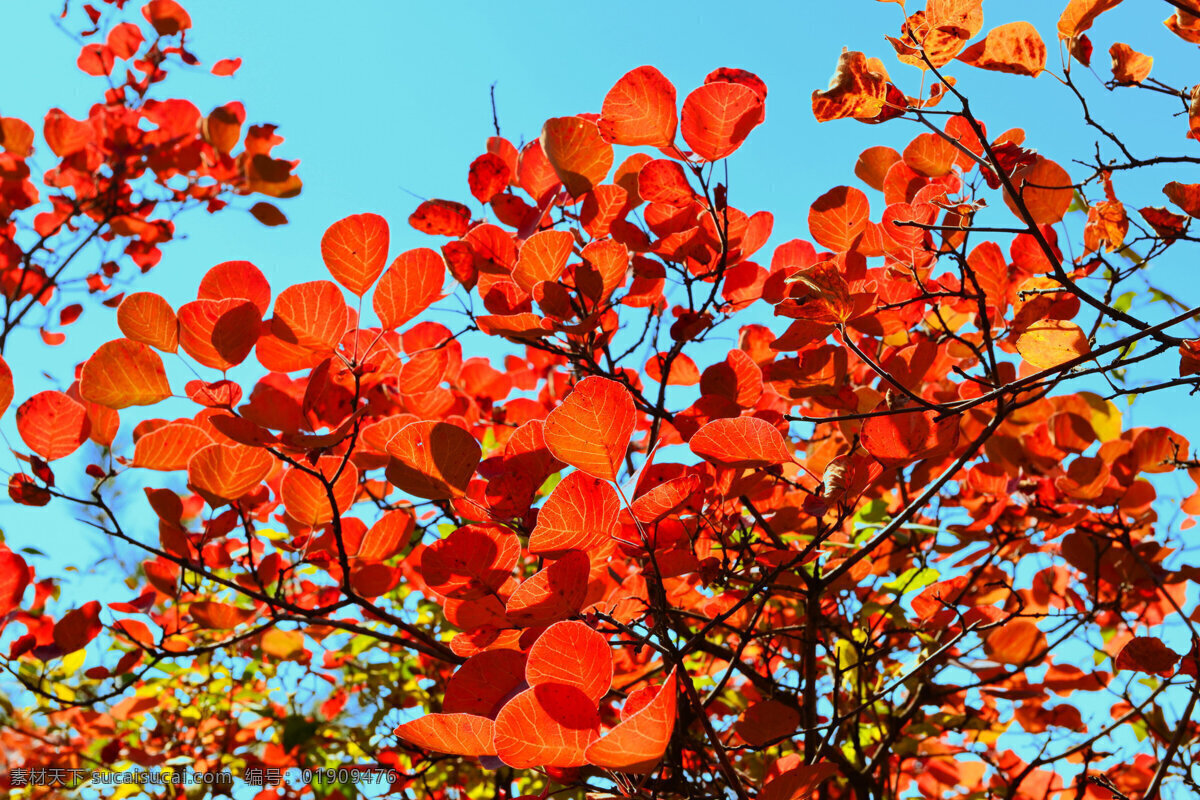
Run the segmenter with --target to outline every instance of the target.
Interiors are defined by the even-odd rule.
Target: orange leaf
[[[1060,17],[1057,26],[1059,36],[1064,39],[1071,39],[1089,29],[1097,16],[1117,6],[1122,0],[1070,0]]]
[[[425,715],[394,729],[395,736],[427,750],[455,755],[472,756],[495,755],[496,751],[492,743],[494,734],[494,721],[485,717],[464,713]]]
[[[598,766],[634,774],[646,774],[651,772],[664,755],[675,725],[677,710],[677,681],[676,670],[672,670],[654,698],[650,702],[615,726],[611,730],[588,747],[585,754],[588,763]]]
[[[226,444],[216,443],[197,451],[187,463],[188,483],[198,491],[215,507],[229,501],[235,501],[256,488],[270,473],[274,463],[272,455],[262,448],[238,444]]]
[[[46,113],[44,124],[44,136],[52,151],[60,157],[64,158],[85,149],[92,139],[92,127],[85,122],[81,122],[73,119],[60,109],[55,108]]]
[[[768,782],[758,796],[758,800],[808,800],[825,781],[838,774],[837,765],[831,762],[821,762],[816,764],[797,766],[780,774]]]
[[[845,252],[852,249],[865,232],[869,222],[869,201],[865,193],[853,187],[839,186],[830,190],[817,199],[810,208],[808,222],[811,234],[817,242],[835,252]]]
[[[264,275],[255,265],[247,261],[228,261],[217,265],[210,269],[201,280],[197,295],[198,299],[221,300],[231,298],[245,299],[254,303],[263,316],[270,309],[271,289]]]
[[[251,301],[239,298],[227,298],[219,300],[203,299],[184,304],[178,311],[179,343],[184,351],[202,365],[224,372],[243,362],[257,342],[261,332],[261,314],[257,306]]]
[[[683,138],[694,152],[706,161],[717,161],[735,152],[763,118],[763,98],[751,88],[739,83],[716,82],[703,85],[692,92],[684,101],[681,116],[681,127]]]
[[[545,437],[548,448],[560,460],[598,478],[614,482],[625,457],[635,424],[635,410],[632,396],[622,384],[602,377],[590,376],[578,382],[562,404],[548,415],[545,422]]]
[[[1033,323],[1019,336],[1016,342],[1017,350],[1026,361],[1039,369],[1050,369],[1087,354],[1091,350],[1086,334],[1076,323],[1063,320],[1047,319]]]
[[[600,722],[596,706],[579,688],[547,682],[520,693],[503,707],[496,718],[494,739],[496,754],[505,764],[516,768],[541,767],[572,767],[586,765],[585,749],[598,737]]]
[[[661,203],[678,208],[684,208],[693,202],[695,194],[688,181],[682,165],[674,161],[665,159],[654,159],[643,165],[637,176],[638,195],[645,201],[653,203]]]
[[[776,426],[756,417],[736,417],[713,420],[704,425],[690,438],[689,445],[692,452],[704,459],[721,467],[737,469],[750,469],[770,466],[791,461],[792,455],[785,439]]]
[[[386,470],[387,481],[409,494],[427,499],[446,499],[464,496],[469,482],[481,457],[481,447],[472,435],[455,425],[431,420],[424,420],[408,424],[389,441],[387,449],[391,457]]]
[[[421,574],[432,590],[441,595],[459,600],[472,600],[493,594],[509,580],[521,550],[519,541],[513,533],[496,525],[477,524],[460,527],[443,539],[436,541],[421,553]]]
[[[976,67],[990,70],[1036,77],[1045,69],[1046,57],[1046,46],[1035,28],[1029,22],[1019,21],[999,26],[990,31],[984,39],[963,51],[958,57],[963,62]]]
[[[530,649],[524,675],[529,686],[552,683],[578,687],[594,703],[598,703],[609,692],[613,677],[613,656],[607,638],[580,621],[561,621],[553,624],[541,634]]]
[[[399,509],[388,512],[366,532],[354,557],[364,561],[381,561],[386,560],[402,551],[408,545],[415,526],[415,521],[411,512],[403,509]]]
[[[596,123],[588,119],[577,117],[549,118],[543,125],[540,139],[543,151],[562,183],[573,197],[579,198],[604,181],[613,163],[613,148],[601,135]]]
[[[862,444],[867,451],[885,466],[894,466],[948,453],[958,441],[958,419],[952,416],[937,422],[937,411],[931,411],[874,416],[865,421],[862,430]]]
[[[1112,69],[1114,80],[1119,84],[1126,85],[1142,83],[1148,77],[1154,61],[1153,57],[1134,50],[1128,45],[1120,42],[1112,44],[1109,51],[1112,61]]]
[[[812,95],[812,108],[814,116],[818,122],[844,118],[870,119],[876,116],[883,110],[887,93],[887,76],[873,69],[864,53],[843,49],[834,74],[827,89],[822,91],[814,91]]]
[[[222,77],[231,76],[239,69],[242,63],[242,59],[240,58],[218,60],[212,67],[211,72],[213,75]]]
[[[384,274],[374,292],[372,305],[385,329],[394,329],[407,322],[422,312],[441,295],[446,272],[444,260],[437,252],[427,248],[419,248],[400,254]]]
[[[53,632],[54,643],[64,655],[74,652],[82,648],[99,634],[102,629],[102,624],[99,618],[100,602],[92,600],[79,608],[70,610],[54,625]]]
[[[607,141],[617,144],[635,146],[646,145],[664,148],[670,146],[674,140],[677,125],[676,88],[653,66],[642,66],[630,71],[620,78],[604,99],[598,124],[600,133]]]
[[[43,391],[29,398],[17,409],[16,422],[19,435],[30,449],[48,461],[59,459],[71,454],[88,438],[91,428],[85,406],[59,391]]]
[[[493,153],[485,153],[474,160],[469,168],[468,181],[469,187],[473,196],[482,203],[486,203],[490,201],[507,187],[511,178],[511,168],[503,157]]]
[[[1163,186],[1163,193],[1175,204],[1193,218],[1200,218],[1200,184],[1183,184],[1173,181]]]
[[[136,439],[133,465],[142,468],[163,471],[173,471],[187,468],[188,463],[194,454],[213,443],[213,439],[205,428],[189,420],[179,420],[154,429]]]
[[[161,359],[148,345],[126,339],[119,339],[101,345],[83,366],[80,379],[80,394],[83,399],[114,409],[119,409],[137,405],[152,405],[172,395]]]
[[[610,540],[616,531],[620,505],[616,490],[608,483],[579,470],[569,474],[559,482],[539,510],[536,526],[530,535],[528,546],[530,553],[555,556],[570,550],[592,551]]]
[[[340,289],[331,281],[314,281],[293,285],[283,290],[275,300],[274,313],[270,328],[273,335],[286,344],[293,344],[311,351],[315,354],[325,354],[333,350],[340,341],[348,325],[348,311]]]
[[[1056,163],[1041,156],[1036,156],[1033,164],[1019,169],[1013,175],[1012,182],[1026,206],[1035,223],[1042,225],[1053,225],[1060,221],[1068,210],[1074,195],[1070,177],[1066,171]],[[1010,194],[1006,192],[1004,199],[1011,211],[1021,219],[1016,203]]]
[[[735,730],[742,739],[752,746],[762,746],[774,740],[790,736],[800,727],[801,715],[796,709],[778,700],[763,700],[752,705],[740,716],[735,726]]]
[[[166,300],[157,294],[146,292],[139,292],[126,296],[117,310],[117,322],[120,329],[129,339],[149,345],[165,352],[176,352],[178,348],[178,320],[174,311]]]
[[[0,415],[4,414],[10,406],[14,396],[14,391],[13,376],[10,368],[4,359],[0,356]]]
[[[532,294],[535,286],[542,281],[557,281],[561,276],[571,255],[574,239],[570,232],[559,230],[550,230],[536,233],[525,241],[520,249],[517,263],[512,273],[512,278],[525,292]]]
[[[1032,620],[1021,618],[1015,618],[988,633],[984,643],[985,652],[990,660],[1009,665],[1023,667],[1040,661],[1047,649],[1047,641],[1045,635]]]
[[[1115,666],[1117,670],[1127,669],[1166,677],[1170,677],[1175,672],[1175,666],[1181,658],[1180,654],[1168,647],[1157,637],[1133,637],[1125,644],[1115,659]]]
[[[587,593],[590,560],[587,554],[578,550],[570,550],[518,586],[506,604],[506,616],[512,624],[523,627],[530,627],[551,623],[573,615],[580,610]]]
[[[250,620],[255,614],[254,610],[240,608],[232,604],[215,601],[199,601],[191,604],[188,608],[188,612],[196,622],[206,629],[215,630],[230,630]]]
[[[332,481],[332,495],[336,508],[331,507],[331,502],[323,482],[313,475],[296,468],[286,470],[281,483],[280,495],[289,516],[305,526],[313,527],[327,523],[348,510],[355,500],[358,490],[358,472],[354,465],[348,461],[342,469],[343,457],[329,455],[320,457],[315,468],[328,481]],[[334,479],[340,469],[342,473]]]
[[[332,277],[353,294],[360,297],[372,286],[385,267],[389,242],[389,229],[385,218],[375,214],[365,213],[350,216],[333,223],[325,232],[321,241],[321,251],[323,260]]]

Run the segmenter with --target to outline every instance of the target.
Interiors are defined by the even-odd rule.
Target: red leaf
[[[558,281],[562,274],[570,257],[574,241],[572,234],[566,231],[553,230],[536,233],[524,242],[520,249],[517,263],[512,274],[513,280],[526,292],[532,295],[536,284],[545,281]]]
[[[589,376],[576,384],[573,390],[563,403],[547,416],[545,426],[545,437],[548,448],[560,460],[602,480],[615,481],[625,457],[635,424],[635,410],[632,396],[621,383],[596,376]]]
[[[18,409],[16,417],[17,430],[22,439],[30,449],[48,461],[59,459],[71,454],[88,439],[91,428],[85,406],[59,391],[44,391],[30,397]]]
[[[231,59],[221,59],[214,64],[211,70],[212,74],[218,76],[231,76],[239,69],[242,64],[242,59],[240,57]]]
[[[197,295],[198,299],[220,300],[234,298],[251,300],[264,316],[269,311],[271,300],[271,289],[264,275],[255,265],[247,261],[228,261],[217,265],[210,269],[201,280]]]
[[[176,352],[178,348],[178,321],[175,313],[168,302],[159,295],[148,292],[139,292],[126,296],[117,310],[117,322],[120,329],[131,340],[155,347],[165,352]]]
[[[362,561],[384,561],[404,550],[408,545],[415,526],[415,521],[411,512],[403,509],[399,509],[388,512],[367,531],[360,544],[355,557]]]
[[[577,687],[593,702],[598,704],[611,688],[613,676],[613,658],[612,651],[605,637],[582,622],[574,621],[561,621],[552,625],[541,634],[530,649],[525,669],[525,679],[529,686],[553,683]]]
[[[486,717],[460,713],[444,714],[429,714],[397,727],[393,732],[402,739],[427,750],[455,755],[472,756],[495,755],[496,751],[493,745],[494,722]]]
[[[388,443],[388,452],[391,457],[386,472],[387,480],[407,493],[427,499],[446,499],[464,496],[469,482],[481,458],[481,447],[471,434],[452,424],[428,420],[411,423],[399,431]]]
[[[261,223],[266,226],[271,227],[279,226],[287,224],[288,220],[285,214],[274,205],[268,202],[262,201],[254,204],[250,209],[250,213]]]
[[[852,249],[865,232],[869,221],[869,201],[864,192],[851,187],[839,186],[825,193],[811,205],[808,222],[813,238],[821,245],[835,252],[845,252]]]
[[[579,688],[557,684],[542,684],[520,693],[502,708],[496,719],[494,742],[497,756],[507,765],[517,768],[540,767],[572,767],[586,765],[585,749],[598,737],[600,723],[596,706]]]
[[[784,772],[769,781],[758,796],[758,800],[808,800],[823,782],[838,774],[838,767],[833,762],[822,762],[815,764],[798,766]]]
[[[540,140],[543,152],[563,184],[573,197],[579,198],[604,181],[613,163],[613,147],[602,138],[595,122],[578,116],[547,119],[543,126]]]
[[[178,311],[179,331],[179,344],[187,354],[202,365],[225,372],[244,361],[259,339],[261,332],[261,313],[253,302],[239,298],[227,298],[220,300],[199,300],[184,304]]]
[[[274,312],[270,327],[272,335],[287,344],[292,344],[311,351],[315,357],[327,354],[338,345],[348,325],[348,311],[340,289],[331,281],[314,281],[290,286],[282,291],[275,301]]]
[[[529,538],[528,547],[531,553],[555,556],[570,550],[593,551],[611,540],[616,531],[620,505],[616,491],[611,484],[576,470],[564,477],[554,489],[539,511],[536,525]]]
[[[64,656],[83,648],[100,633],[102,626],[99,616],[101,607],[98,601],[93,600],[76,609],[69,611],[54,625],[53,634],[54,643]]]
[[[151,0],[142,9],[143,16],[148,20],[160,36],[171,36],[191,27],[192,23],[190,16],[175,0]]]
[[[585,757],[590,764],[629,773],[644,774],[651,772],[664,755],[675,725],[677,709],[677,673],[673,669],[656,695],[647,705],[625,719],[587,748]]]
[[[425,580],[434,591],[446,597],[462,600],[477,599],[494,593],[510,579],[520,553],[520,543],[516,536],[500,526],[481,524],[460,527],[444,539],[436,541],[421,553],[421,572]]]
[[[519,690],[525,688],[525,675],[526,655],[520,651],[508,649],[496,649],[482,652],[472,656],[458,668],[447,684],[442,706],[443,713],[469,713],[494,718],[502,705]],[[486,600],[495,600],[490,595]]]
[[[605,96],[598,125],[601,134],[607,141],[617,144],[636,146],[646,145],[664,148],[672,144],[677,126],[676,89],[654,66],[643,66],[627,72]]]
[[[394,329],[414,318],[441,296],[446,270],[444,261],[437,252],[426,247],[407,251],[396,258],[381,279],[374,293],[372,305],[384,328]]]
[[[327,229],[321,240],[321,252],[325,265],[335,280],[355,295],[361,297],[374,283],[385,267],[389,242],[389,229],[385,218],[375,214],[365,213],[347,217],[336,222]]]
[[[506,161],[500,156],[493,153],[486,153],[474,159],[469,169],[468,182],[471,193],[478,200],[483,203],[488,203],[497,195],[504,191],[512,177],[511,169]]]
[[[682,166],[677,162],[665,159],[654,159],[645,164],[639,172],[637,178],[638,195],[644,200],[653,203],[662,203],[680,209],[691,204],[695,196]]]
[[[144,39],[141,31],[136,24],[126,22],[118,24],[111,29],[106,40],[107,45],[118,58],[125,59],[133,58]]]
[[[23,558],[19,554],[3,548],[0,552],[0,620],[7,616],[10,612],[19,607],[23,594],[31,579],[32,574]]]
[[[775,426],[757,417],[737,417],[713,420],[704,425],[690,438],[689,445],[693,453],[721,467],[740,469],[767,467],[792,461],[792,455],[785,439]]]
[[[586,596],[590,569],[590,559],[586,553],[573,549],[519,585],[506,604],[506,616],[514,625],[525,627],[547,624],[573,615],[580,610]]]
[[[683,138],[694,152],[706,161],[715,161],[726,157],[737,150],[763,116],[763,99],[752,89],[742,84],[719,82],[704,85],[693,91],[684,101],[681,117],[681,126]]]
[[[984,643],[986,656],[994,661],[1004,664],[1022,667],[1032,665],[1041,660],[1047,650],[1047,641],[1045,635],[1032,620],[1021,618],[1015,618],[988,633]]]
[[[466,233],[470,224],[471,216],[469,208],[462,204],[452,201],[437,199],[422,202],[408,218],[409,224],[417,230],[431,235],[460,236]]]
[[[260,448],[237,444],[228,445],[217,443],[201,449],[192,456],[187,465],[189,485],[198,491],[215,507],[229,501],[235,501],[254,489],[268,476],[275,462],[270,453]]]
[[[1155,637],[1133,637],[1122,649],[1115,659],[1115,667],[1119,670],[1127,669],[1166,677],[1170,677],[1182,656]]]
[[[10,406],[14,396],[14,389],[13,376],[10,368],[4,359],[0,356],[0,415],[4,414]]]
[[[1036,156],[1033,165],[1018,168],[1012,178],[1012,183],[1025,204],[1034,222],[1041,225],[1053,225],[1062,220],[1074,197],[1074,191],[1069,174],[1056,163],[1041,156]],[[1006,190],[1004,200],[1016,217],[1021,218],[1017,204]]]
[[[107,45],[94,44],[86,44],[82,49],[76,63],[79,68],[87,74],[100,77],[108,76],[112,70],[115,63],[113,52]]]
[[[908,463],[949,452],[957,442],[959,426],[957,418],[952,416],[936,422],[938,411],[930,411],[893,414],[871,417],[864,423],[861,436],[864,448],[885,466],[894,466]]]
[[[315,467],[328,482],[332,482],[332,495],[336,508],[332,507],[324,483],[316,477],[300,469],[292,468],[285,472],[281,484],[280,496],[289,515],[299,523],[311,527],[327,523],[348,510],[358,494],[358,472],[353,464],[347,462],[343,468],[343,457],[330,455],[321,457]]]
[[[245,623],[256,615],[253,609],[244,609],[228,603],[207,600],[192,603],[187,610],[195,621],[205,629],[214,630],[231,630]]]
[[[142,468],[163,471],[173,471],[187,468],[189,460],[200,450],[214,443],[212,437],[205,428],[188,420],[181,420],[161,426],[142,435],[136,441],[134,456],[134,466]]]

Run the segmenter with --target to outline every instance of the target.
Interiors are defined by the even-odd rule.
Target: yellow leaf
[[[1072,322],[1060,320],[1042,320],[1028,327],[1018,338],[1016,344],[1017,349],[1026,362],[1039,369],[1050,369],[1087,354],[1091,350],[1086,336],[1079,326]]]

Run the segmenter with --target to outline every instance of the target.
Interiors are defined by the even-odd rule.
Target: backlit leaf
[[[494,740],[496,755],[507,765],[517,768],[540,767],[572,767],[587,764],[585,749],[598,737],[600,724],[596,706],[578,687],[548,683],[536,686],[519,694],[502,708],[496,719]]]
[[[541,135],[542,149],[563,184],[573,197],[581,197],[595,186],[603,182],[612,166],[613,160],[612,146],[602,137],[595,122],[581,117],[561,117],[547,120],[544,124]]]
[[[605,637],[582,622],[574,621],[561,621],[553,624],[542,633],[530,649],[525,668],[525,680],[531,686],[554,683],[577,687],[594,703],[599,703],[611,687],[613,675],[613,658],[612,651]]]
[[[18,408],[16,416],[17,430],[23,442],[33,451],[49,462],[70,455],[88,439],[91,428],[85,406],[59,391],[44,391],[30,397]]]
[[[616,144],[636,146],[646,145],[664,148],[672,144],[677,126],[676,89],[654,66],[642,66],[628,72],[610,90],[604,100],[598,125],[601,135],[608,141]]]
[[[395,329],[414,318],[440,297],[446,273],[445,262],[437,252],[426,247],[407,251],[396,258],[381,278],[373,296],[372,305],[383,326],[388,329]]]
[[[737,469],[749,469],[767,467],[792,461],[792,455],[784,437],[774,425],[756,417],[738,417],[712,420],[699,429],[689,440],[689,445],[693,453],[710,462],[722,467]]]
[[[129,339],[149,345],[165,352],[176,352],[178,348],[178,319],[170,304],[160,296],[149,292],[138,292],[127,296],[118,308],[117,323],[121,330]]]
[[[573,615],[579,611],[586,596],[590,561],[586,553],[572,549],[523,582],[513,593],[506,606],[506,615],[513,624],[524,627],[547,624]]]
[[[407,425],[389,441],[387,450],[391,457],[387,469],[387,480],[409,494],[428,499],[445,499],[464,496],[467,485],[481,458],[481,448],[472,435],[455,425],[430,420],[423,420]]]
[[[493,745],[494,725],[493,720],[477,715],[461,713],[444,714],[428,714],[397,727],[393,733],[405,741],[430,751],[467,756],[495,755],[496,751]]]
[[[389,242],[389,230],[385,218],[375,214],[365,213],[350,216],[337,221],[326,230],[321,241],[321,254],[327,268],[335,280],[359,298],[368,291],[385,267]]]
[[[101,345],[84,365],[80,379],[80,394],[83,399],[114,409],[143,405],[152,405],[172,395],[161,359],[148,345],[126,339],[119,339]]]
[[[677,682],[676,671],[672,670],[654,698],[637,712],[626,718],[588,747],[585,755],[587,762],[594,765],[629,773],[644,774],[651,772],[666,752],[674,728],[677,711]]]
[[[737,83],[717,82],[701,86],[688,95],[682,107],[680,128],[685,141],[696,154],[707,161],[715,161],[726,157],[738,149],[763,116],[763,99],[749,87]]]
[[[1049,319],[1036,322],[1029,326],[1017,339],[1016,346],[1022,357],[1029,363],[1039,369],[1050,369],[1087,354],[1091,350],[1086,334],[1077,324],[1064,320]]]
[[[963,62],[979,68],[1035,77],[1046,68],[1046,46],[1034,27],[1029,22],[1019,21],[999,26],[990,31],[984,39],[963,51],[958,57]]]
[[[633,399],[627,389],[618,382],[596,376],[590,376],[578,382],[564,402],[549,414],[545,423],[545,435],[547,446],[556,458],[589,474],[607,481],[615,481],[625,457],[635,424],[635,411]]]

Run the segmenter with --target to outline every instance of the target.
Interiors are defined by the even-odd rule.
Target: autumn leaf
[[[80,393],[83,399],[114,409],[143,405],[152,405],[172,395],[161,359],[148,345],[127,339],[118,339],[101,346],[84,365],[80,380]]]
[[[1091,350],[1086,334],[1075,323],[1063,320],[1042,320],[1031,325],[1024,330],[1017,339],[1016,344],[1017,350],[1026,361],[1038,369],[1051,369],[1086,355]]]
[[[1156,637],[1142,636],[1130,639],[1116,656],[1114,664],[1117,670],[1131,670],[1170,678],[1181,656]]]
[[[1112,61],[1113,80],[1117,83],[1123,85],[1138,84],[1146,80],[1149,75],[1154,61],[1153,57],[1134,50],[1128,45],[1120,42],[1112,44],[1109,51]]]
[[[548,448],[556,458],[597,478],[614,483],[622,466],[635,424],[635,410],[633,400],[627,389],[618,382],[595,376],[590,376],[578,382],[562,404],[553,410],[546,418],[545,437]]]
[[[581,117],[563,117],[546,120],[542,130],[541,139],[542,150],[565,187],[572,196],[580,197],[605,180],[613,162],[612,146],[602,137],[595,122]]]
[[[984,39],[963,51],[957,58],[965,63],[984,69],[1036,77],[1045,69],[1046,55],[1045,44],[1031,23],[1020,21],[999,26],[990,31]]]
[[[750,469],[767,467],[792,461],[792,455],[784,437],[774,425],[756,417],[737,417],[730,419],[716,419],[703,426],[688,442],[692,452],[704,459],[725,468],[738,469]]]
[[[747,86],[737,83],[717,82],[703,85],[688,95],[681,110],[680,130],[686,143],[700,157],[707,161],[716,161],[727,157],[737,150],[756,126],[762,121],[764,98]]]
[[[814,116],[818,122],[844,118],[868,119],[876,116],[883,110],[887,93],[888,75],[873,69],[864,53],[843,49],[835,72],[827,90],[812,92],[812,108]]]
[[[623,720],[586,748],[585,757],[588,763],[627,773],[646,774],[652,772],[665,753],[674,729],[677,710],[677,673],[673,669],[653,698],[643,707]]]
[[[326,230],[321,241],[321,254],[327,268],[336,281],[355,295],[360,297],[370,289],[385,267],[389,242],[389,229],[385,219],[375,214],[358,214],[339,220]]]
[[[642,66],[628,72],[613,86],[604,99],[598,124],[599,132],[606,140],[615,144],[636,146],[647,145],[663,148],[670,146],[674,139],[677,124],[675,87],[653,66]]]

